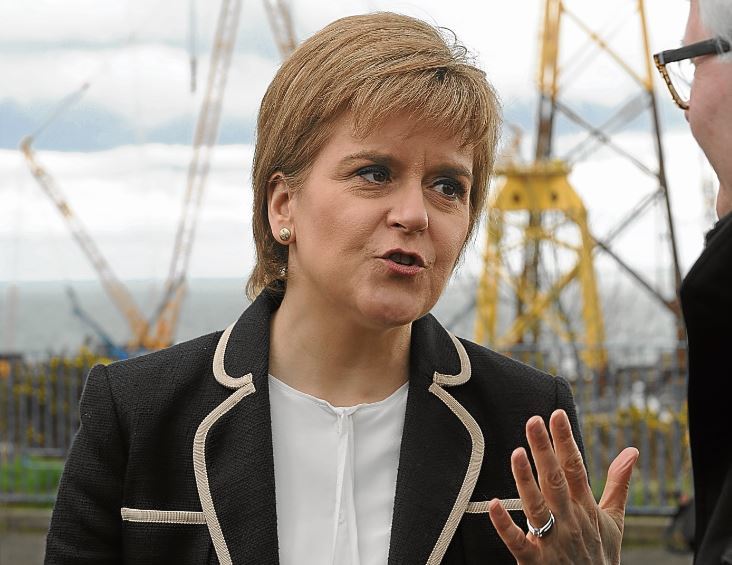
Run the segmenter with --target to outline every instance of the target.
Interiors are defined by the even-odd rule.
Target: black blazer
[[[66,462],[47,540],[46,564],[126,563],[133,564],[278,564],[277,520],[268,385],[269,325],[271,313],[278,307],[278,300],[264,292],[230,328],[142,357],[92,369],[81,400],[81,425]],[[554,378],[470,342],[453,337],[430,314],[413,323],[410,359],[410,381],[398,471],[388,564],[457,564],[514,563],[487,516],[487,501],[497,496],[509,507],[521,507],[509,466],[512,449],[526,444],[524,423],[535,413],[547,419],[555,408],[567,410],[576,438],[580,434],[570,390],[565,380]],[[515,521],[525,528],[523,512],[512,511]]]
[[[732,346],[732,213],[729,213],[708,235],[705,249],[684,280],[681,291],[681,298],[688,336],[689,351],[688,407],[691,451],[694,480],[696,528],[696,565],[709,565],[732,564],[732,443],[729,430],[729,415],[732,398],[732,358],[730,354]]]

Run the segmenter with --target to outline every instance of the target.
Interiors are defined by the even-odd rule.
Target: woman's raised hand
[[[598,505],[590,489],[581,453],[573,437],[568,417],[563,410],[555,410],[550,419],[550,427],[554,443],[553,447],[542,418],[534,416],[527,422],[526,433],[538,474],[538,485],[534,478],[526,451],[522,448],[515,449],[511,458],[512,470],[525,513],[534,532],[524,534],[496,498],[489,505],[491,520],[498,533],[519,564],[549,564],[558,563],[619,564],[625,509],[633,467],[639,455],[636,448],[625,448],[610,465],[604,492]]]

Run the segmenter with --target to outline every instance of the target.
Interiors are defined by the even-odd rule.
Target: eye
[[[378,184],[383,184],[389,181],[389,173],[387,169],[380,166],[373,165],[359,169],[356,174],[371,183]]]
[[[461,183],[454,179],[444,178],[440,178],[432,186],[436,191],[453,200],[459,200],[466,194],[467,190]]]

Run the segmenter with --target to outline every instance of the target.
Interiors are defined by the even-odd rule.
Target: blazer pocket
[[[164,510],[138,509],[122,507],[120,512],[123,521],[146,523],[190,524],[188,525],[206,524],[204,513],[200,511],[178,511]]]
[[[472,565],[483,564],[487,562],[498,564],[515,565],[515,560],[508,550],[495,529],[489,517],[488,506],[489,500],[484,501],[470,501],[461,521],[460,528],[467,564]],[[517,525],[526,531],[526,520],[520,499],[502,499],[500,503],[506,508]]]
[[[125,557],[125,563],[147,565],[168,563],[178,565],[216,563],[213,547],[205,520],[202,512],[149,510],[122,508],[121,513],[123,524],[123,553]]]

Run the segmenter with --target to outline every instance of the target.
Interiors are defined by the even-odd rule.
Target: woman
[[[625,450],[611,468],[605,499],[598,508],[590,492],[580,450],[572,438],[580,436],[568,384],[447,333],[430,314],[471,235],[483,207],[498,136],[499,110],[494,92],[460,46],[447,43],[435,28],[409,17],[384,13],[339,19],[310,38],[282,65],[261,103],[253,172],[256,266],[247,287],[254,302],[230,328],[141,358],[92,369],[81,404],[82,424],[66,465],[48,538],[47,562],[362,564],[407,563],[618,562],[627,486],[637,451]],[[527,453],[530,448],[539,477],[536,485]],[[550,419],[556,453],[543,424]]]

